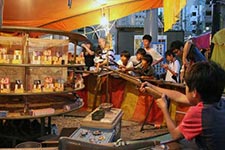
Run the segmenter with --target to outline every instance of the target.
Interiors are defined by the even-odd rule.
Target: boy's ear
[[[197,90],[195,88],[192,92],[192,96],[193,98],[197,98],[198,94]]]

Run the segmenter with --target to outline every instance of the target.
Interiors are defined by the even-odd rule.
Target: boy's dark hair
[[[190,92],[196,89],[196,90],[199,94],[203,103],[211,104],[217,102],[221,99],[222,94],[225,87],[225,71],[218,65],[214,62],[198,62],[192,65],[190,69],[186,72],[185,77],[185,81],[188,87]]]
[[[142,59],[147,61],[148,64],[151,65],[153,61],[153,59],[151,55],[147,54],[145,55],[144,56]]]
[[[152,36],[147,34],[143,36],[142,40],[148,40],[150,43],[152,40]]]
[[[184,43],[178,40],[174,41],[173,41],[170,46],[171,51],[172,50],[176,49],[180,50],[181,47],[184,47]]]
[[[126,50],[125,50],[120,53],[120,57],[123,56],[127,58],[128,60],[130,57],[130,53]]]
[[[140,48],[136,51],[136,55],[139,54],[144,55],[142,56],[146,55],[146,53],[145,49],[141,48]]]
[[[99,50],[99,49],[95,51],[95,55],[97,55],[97,56],[101,54],[102,52],[102,50]]]
[[[167,50],[165,54],[165,56],[171,56],[171,54],[174,58],[175,56],[175,54],[171,51],[173,50]]]

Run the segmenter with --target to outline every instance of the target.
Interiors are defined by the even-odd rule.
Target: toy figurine
[[[23,93],[24,92],[24,88],[21,80],[16,80],[15,83],[15,87],[14,92],[17,93]]]
[[[15,64],[21,64],[22,62],[22,51],[20,50],[15,50],[14,53],[12,63]]]
[[[34,82],[32,92],[41,92],[42,91],[41,84],[41,80],[34,80]]]
[[[5,77],[7,78],[1,78],[0,83],[0,93],[10,93],[10,83],[9,78]]]

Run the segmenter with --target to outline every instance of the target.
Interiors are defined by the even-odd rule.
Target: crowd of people
[[[195,139],[196,143],[200,149],[224,149],[225,145],[225,119],[224,115],[225,111],[225,100],[222,96],[225,86],[225,71],[217,64],[206,59],[200,51],[191,41],[187,41],[185,44],[180,41],[173,41],[170,46],[170,48],[166,51],[165,56],[167,63],[161,65],[166,71],[166,76],[164,80],[174,82],[185,82],[186,92],[184,94],[174,90],[171,90],[158,87],[148,82],[143,82],[139,90],[144,93],[147,86],[162,93],[162,98],[156,100],[156,103],[162,111],[169,131],[173,139],[185,138],[187,140]],[[143,78],[154,78],[154,65],[155,65],[163,61],[163,56],[151,47],[151,41],[152,39],[150,35],[144,35],[142,40],[144,47],[137,50],[135,56],[131,56],[128,51],[122,51],[120,54],[120,60],[116,63],[113,56],[114,55],[113,51],[107,48],[106,40],[102,39],[99,39],[99,44],[101,48],[99,55],[96,55],[93,62],[95,64],[96,68],[106,64],[112,65],[116,64],[121,71]],[[183,103],[191,106],[180,124],[176,126],[170,116],[167,104],[167,97],[178,103]],[[87,53],[88,53],[88,49],[84,47]]]
[[[206,61],[206,59],[198,49],[194,45],[191,41],[187,41],[184,45],[182,41],[173,41],[168,49],[165,54],[165,58],[161,54],[151,47],[152,37],[149,35],[144,35],[142,39],[143,47],[138,49],[133,57],[129,52],[130,51],[125,50],[120,53],[120,60],[115,61],[114,51],[110,47],[108,42],[103,38],[98,39],[98,48],[94,53],[91,42],[87,42],[81,45],[83,48],[83,52],[80,54],[85,57],[85,63],[88,69],[98,72],[103,65],[116,66],[120,70],[131,75],[136,76],[142,79],[151,79],[157,77],[154,70],[154,66],[160,63],[165,59],[168,62],[161,65],[161,67],[165,69],[166,73],[165,77],[165,81],[180,83],[184,83],[184,73],[186,69],[194,63],[200,61]]]

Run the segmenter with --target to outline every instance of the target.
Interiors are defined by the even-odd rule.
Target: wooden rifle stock
[[[142,82],[138,79],[134,77],[129,75],[116,70],[111,69],[107,67],[103,67],[105,68],[111,71],[112,71],[117,74],[122,78],[134,84],[139,87],[141,86]],[[157,98],[161,98],[162,94],[162,93],[153,89],[149,87],[145,87],[147,93],[148,93],[153,96],[153,97],[157,99]]]

